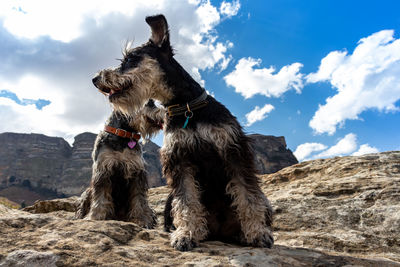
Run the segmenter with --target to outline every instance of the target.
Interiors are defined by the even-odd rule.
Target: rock
[[[0,267],[12,266],[21,267],[29,266],[32,267],[44,267],[42,266],[51,267],[56,267],[56,263],[60,257],[55,255],[51,252],[40,252],[32,250],[17,250],[8,254],[4,261],[0,263]]]
[[[160,161],[160,156],[159,151],[160,147],[154,143],[150,141],[148,141],[144,144],[143,149],[143,156],[147,164],[146,169],[148,173],[148,182],[150,187],[157,187],[163,185],[167,184],[166,183],[165,179],[163,179],[162,174],[162,169]]]
[[[257,168],[260,174],[268,174],[276,172],[284,168],[292,165],[298,163],[296,158],[291,151],[292,150],[287,149],[286,144],[285,138],[282,136],[278,137],[272,136],[268,136],[257,134],[252,134],[248,136],[253,140],[253,147],[255,151],[256,163]]]
[[[78,201],[78,197],[74,196],[74,197],[67,198],[57,199],[42,201],[36,201],[33,206],[30,206],[23,209],[25,211],[33,213],[46,213],[63,210],[61,211],[75,212],[76,210],[76,201]]]
[[[303,162],[284,169],[276,173],[262,176],[262,188],[271,201],[275,212],[274,221],[276,244],[321,249],[328,252],[343,253],[354,255],[382,257],[400,261],[400,152],[386,152],[356,157],[340,157]]]
[[[64,139],[56,137],[50,137],[40,134],[28,134],[2,133],[0,136],[0,186],[5,187],[17,184],[22,185],[24,180],[28,180],[31,187],[43,187],[52,189],[57,188],[57,181],[54,177],[61,177],[66,159],[71,156],[71,147]]]
[[[270,199],[275,211],[275,231],[276,245],[271,249],[245,247],[214,241],[202,242],[199,247],[190,252],[179,252],[170,247],[168,234],[162,231],[162,211],[169,190],[166,186],[150,189],[149,194],[150,205],[154,208],[158,216],[159,224],[155,230],[143,229],[132,223],[112,221],[73,220],[74,213],[66,210],[73,208],[76,198],[51,201],[60,203],[37,204],[26,209],[34,213],[43,211],[43,214],[34,214],[19,210],[8,209],[0,204],[0,265],[7,266],[18,255],[33,255],[39,259],[42,254],[35,253],[47,253],[44,257],[55,261],[55,266],[234,266],[400,266],[399,219],[400,191],[400,152],[386,152],[357,157],[347,157],[305,162],[283,169],[277,173],[263,176],[261,186]]]
[[[57,190],[67,195],[77,195],[84,191],[89,184],[92,171],[92,160],[91,156],[93,149],[94,143],[96,136],[95,134],[86,132],[75,136],[73,145],[71,149],[71,156],[66,160],[64,165],[62,175],[58,177],[54,177],[57,179]]]
[[[0,220],[1,233],[0,240],[2,245],[0,249],[0,266],[136,266],[269,266],[389,266],[400,266],[398,263],[381,259],[367,259],[345,256],[332,255],[312,249],[298,248],[277,245],[270,249],[263,249],[237,246],[216,241],[203,242],[199,247],[190,252],[180,252],[170,247],[169,242],[169,236],[160,229],[150,230],[145,230],[134,224],[116,221],[105,221],[73,220],[60,217],[58,213],[50,214],[31,214],[21,211],[13,211],[10,215],[7,211],[1,213]],[[30,265],[30,258],[33,263],[38,265]]]

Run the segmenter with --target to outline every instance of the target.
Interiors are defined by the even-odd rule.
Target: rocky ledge
[[[304,162],[286,168],[276,173],[262,176],[262,188],[271,200],[275,213],[275,231],[276,245],[271,249],[264,249],[238,246],[215,241],[201,243],[199,247],[190,252],[180,252],[170,248],[168,234],[162,231],[162,210],[168,191],[167,187],[152,188],[149,193],[150,204],[156,211],[159,217],[159,226],[153,230],[143,229],[134,224],[116,221],[73,220],[74,198],[39,202],[23,211],[10,209],[0,205],[0,266],[378,266],[400,266],[400,152],[386,152],[356,157],[346,157]]]

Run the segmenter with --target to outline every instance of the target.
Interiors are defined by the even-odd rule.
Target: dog
[[[89,188],[80,197],[76,214],[76,218],[82,219],[101,220],[111,219],[132,222],[146,228],[153,228],[156,224],[156,217],[154,211],[148,206],[147,193],[148,189],[147,174],[145,168],[145,162],[142,156],[142,150],[139,140],[142,136],[149,138],[158,132],[165,115],[165,109],[156,107],[153,100],[149,100],[147,104],[137,112],[128,116],[123,114],[118,111],[113,111],[106,123],[104,130],[99,133],[96,139],[92,156],[93,162],[91,183]],[[114,97],[110,90],[108,93],[110,97]]]
[[[168,231],[171,221],[176,229],[171,235],[171,246],[180,251],[192,250],[202,240],[211,239],[236,242],[257,247],[269,247],[273,246],[272,225],[272,207],[260,188],[249,138],[244,133],[239,123],[226,107],[211,96],[192,78],[174,58],[173,50],[170,44],[168,24],[163,14],[145,18],[151,29],[151,36],[149,41],[135,48],[128,47],[124,53],[124,57],[120,65],[113,69],[104,69],[92,81],[97,88],[122,88],[118,97],[112,99],[113,105],[124,114],[129,114],[150,99],[156,99],[168,110],[164,123],[164,136],[163,145],[160,151],[163,173],[172,190],[167,202],[170,203],[170,213],[167,206],[165,222]]]

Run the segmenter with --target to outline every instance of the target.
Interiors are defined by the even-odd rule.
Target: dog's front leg
[[[174,175],[171,180],[176,181],[172,183],[174,198],[172,202],[172,209],[173,223],[177,229],[171,234],[171,246],[180,251],[188,251],[195,247],[199,241],[203,240],[207,237],[208,233],[206,214],[206,210],[200,201],[200,192],[199,187],[195,180],[195,170],[188,164],[182,164],[173,171]]]
[[[272,209],[268,200],[259,187],[255,175],[251,184],[247,183],[243,178],[246,174],[239,171],[232,178],[225,189],[227,193],[232,196],[232,206],[236,211],[241,225],[242,235],[241,239],[243,244],[258,247],[266,247],[270,248],[274,244],[271,227],[272,221]]]
[[[91,183],[92,190],[91,191],[92,196],[91,200],[90,211],[86,218],[92,220],[104,220],[109,219],[113,216],[114,212],[114,208],[112,198],[112,189],[111,182],[109,178],[110,174],[106,169],[102,167],[102,164],[97,163],[93,165],[93,173]]]
[[[93,188],[89,187],[82,193],[76,204],[77,208],[75,215],[75,218],[78,219],[82,219],[89,213],[92,199],[92,189]]]
[[[142,227],[151,229],[155,226],[157,222],[157,218],[153,210],[149,207],[147,195],[148,188],[147,175],[145,171],[142,171],[130,178],[130,192],[129,201],[130,209],[128,213],[128,221],[136,223]]]

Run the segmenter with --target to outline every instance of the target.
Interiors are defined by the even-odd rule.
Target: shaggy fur
[[[92,155],[93,161],[91,185],[82,195],[79,201],[78,209],[76,215],[77,218],[85,218],[93,220],[100,220],[113,219],[133,222],[143,227],[149,228],[153,228],[156,223],[156,217],[153,210],[148,206],[147,195],[148,186],[147,179],[147,174],[145,170],[145,162],[142,156],[142,149],[139,143],[132,149],[127,146],[130,139],[120,137],[102,130],[97,137]],[[107,121],[107,125],[117,128],[123,129],[130,132],[139,132],[146,138],[148,138],[160,130],[158,123],[163,120],[165,111],[155,106],[151,99],[146,106],[132,116],[126,116],[117,111],[113,112]]]
[[[165,133],[163,146],[160,152],[164,175],[172,190],[167,202],[165,213],[165,227],[168,231],[173,225],[176,229],[171,235],[171,245],[180,251],[190,250],[204,239],[215,239],[229,241],[238,241],[246,245],[261,247],[271,247],[273,243],[271,227],[272,221],[272,210],[269,202],[260,189],[249,139],[245,134],[236,119],[225,107],[211,96],[207,96],[208,105],[194,111],[187,127],[183,129],[186,118],[184,114],[166,118],[164,126]],[[178,104],[183,106],[202,95],[204,90],[180,65],[174,58],[169,41],[169,32],[167,22],[163,14],[145,18],[153,31],[149,42],[138,47],[128,49],[120,66],[116,68],[102,71],[93,83],[102,91],[101,83],[96,85],[97,80],[103,81],[111,88],[120,88],[123,84],[122,97],[116,101],[110,100],[117,109],[128,114],[150,98],[158,99],[165,107]]]

